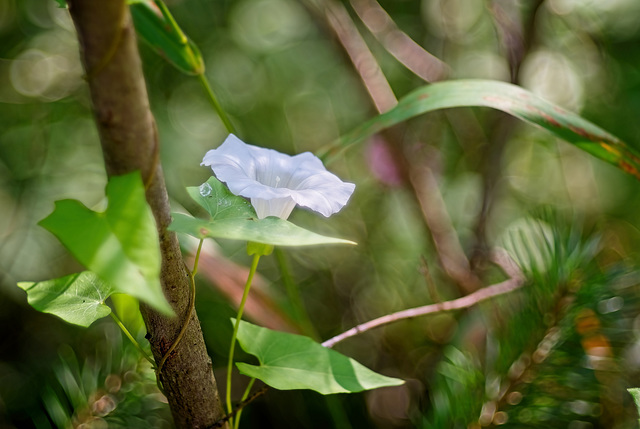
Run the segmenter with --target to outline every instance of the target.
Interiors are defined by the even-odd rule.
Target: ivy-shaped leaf
[[[356,244],[351,241],[317,234],[300,227],[286,220],[275,217],[268,217],[264,219],[259,219],[250,203],[243,198],[232,194],[227,187],[212,176],[208,181],[199,187],[186,188],[191,197],[211,215],[211,220],[204,220],[181,214],[173,214],[174,220],[168,229],[188,234],[200,239],[208,237],[240,240],[279,246],[301,246],[327,244]]]
[[[97,320],[110,314],[111,309],[103,302],[115,291],[110,285],[103,281],[94,273],[86,271],[80,273],[41,282],[19,282],[18,286],[26,291],[29,304],[35,309],[42,312],[53,314],[70,323],[87,327]]]
[[[92,211],[76,200],[67,200],[57,201],[54,212],[39,223],[54,234],[83,265],[113,287],[114,291],[131,295],[145,302],[167,315],[174,313],[164,297],[159,279],[160,269],[160,255],[158,238],[154,220],[145,198],[144,188],[139,172],[111,178],[105,189],[109,205],[105,212],[100,213]]]
[[[307,337],[283,332],[274,331],[241,321],[239,327],[237,339],[243,350],[257,357],[260,362],[259,366],[242,363],[236,364],[242,374],[259,379],[271,387],[282,390],[308,389],[316,391],[324,395],[338,393],[349,393],[389,386],[397,386],[403,384],[402,380],[381,375],[370,370],[356,361],[333,350],[326,348]]]

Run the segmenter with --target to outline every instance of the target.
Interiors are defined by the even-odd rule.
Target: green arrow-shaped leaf
[[[53,314],[70,323],[87,327],[97,320],[110,314],[111,309],[103,302],[115,291],[110,285],[102,280],[95,274],[91,272],[84,272],[41,282],[19,282],[18,286],[27,292],[28,301],[31,306],[41,312]]]
[[[189,195],[211,215],[211,220],[198,219],[182,214],[173,214],[174,219],[169,229],[175,231],[185,233],[201,239],[207,237],[233,239],[280,246],[301,246],[327,244],[356,244],[352,241],[320,235],[300,227],[286,220],[274,217],[258,219],[253,207],[243,198],[232,194],[227,187],[212,176],[207,182],[200,187],[191,187],[187,188]]]
[[[154,220],[145,198],[144,188],[139,173],[137,172],[111,178],[106,188],[106,193],[109,203],[107,210],[102,213],[91,211],[79,202],[74,200],[57,201],[54,212],[39,223],[55,235],[84,266],[112,285],[115,291],[135,296],[167,315],[173,314],[172,310],[163,295],[159,279],[160,267],[160,255],[158,239]]]
[[[191,198],[206,210],[210,215],[212,220],[217,220],[247,218],[257,218],[255,211],[249,202],[242,197],[232,194],[228,188],[221,182],[217,178],[212,176],[208,181],[204,183],[199,187],[187,187],[187,191]]]
[[[310,389],[325,395],[336,393],[349,393],[389,386],[395,386],[403,384],[402,380],[381,375],[370,370],[356,361],[333,350],[326,348],[307,337],[267,329],[241,321],[237,339],[243,350],[257,357],[261,366],[240,363],[236,364],[241,373],[261,380],[270,386],[281,390]]]

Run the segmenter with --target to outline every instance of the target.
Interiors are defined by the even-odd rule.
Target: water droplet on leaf
[[[210,195],[212,191],[212,187],[207,183],[203,183],[199,188],[199,192],[201,196],[206,197]]]

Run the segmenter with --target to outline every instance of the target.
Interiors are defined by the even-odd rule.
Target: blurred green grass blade
[[[237,362],[237,366],[241,373],[261,380],[270,386],[282,390],[309,389],[325,395],[329,394],[358,392],[388,386],[397,386],[403,384],[403,380],[389,377],[373,372],[356,361],[333,350],[324,347],[310,338],[304,336],[271,330],[241,321],[238,333],[238,342],[245,351],[257,357],[261,364],[257,366]]]
[[[42,402],[49,416],[57,428],[65,428],[71,426],[71,417],[68,412],[67,407],[63,405],[61,400],[55,392],[50,386],[46,386],[42,395]]]
[[[199,50],[195,44],[189,40],[177,24],[163,3],[159,1],[154,2],[148,1],[130,1],[130,8],[136,30],[140,38],[146,42],[151,48],[185,74],[192,75],[199,75],[203,73],[205,68],[203,59]]]
[[[87,327],[97,320],[110,314],[111,310],[104,302],[113,292],[113,288],[99,278],[96,274],[87,271],[55,279],[39,282],[19,282],[18,286],[27,292],[28,303],[35,309],[42,312],[56,315],[69,323]]]
[[[359,143],[368,137],[385,129],[422,114],[444,108],[479,106],[489,107],[503,111],[526,122],[542,127],[562,139],[640,179],[640,154],[609,133],[579,116],[547,101],[517,86],[503,82],[486,80],[453,80],[436,83],[419,88],[406,96],[392,109],[370,120],[344,136],[330,146],[321,151],[320,156],[324,158],[335,155],[343,149]]]
[[[172,315],[173,311],[163,295],[159,277],[161,260],[158,238],[154,218],[146,201],[144,188],[139,171],[125,175],[112,177],[106,187],[108,206],[105,212],[92,211],[76,200],[64,200],[56,202],[54,212],[38,223],[54,234],[85,267],[113,286],[116,292],[133,295],[167,315]]]

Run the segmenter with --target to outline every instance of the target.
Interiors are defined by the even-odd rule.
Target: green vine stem
[[[210,86],[208,81],[204,73],[198,74],[198,79],[205,90],[212,105],[214,109],[219,116],[225,127],[229,133],[233,134],[237,134],[235,128],[224,110],[218,100]]]
[[[285,286],[286,292],[293,310],[295,320],[299,323],[303,333],[317,341],[320,341],[320,336],[313,324],[300,294],[299,289],[294,280],[285,254],[281,249],[276,248],[274,252],[281,276],[282,282]],[[333,395],[323,397],[329,411],[337,427],[344,429],[351,429],[352,427],[348,419],[343,406]]]
[[[256,380],[256,378],[251,378],[243,395],[241,399],[241,404],[245,402],[247,399],[254,384]],[[239,429],[239,424],[242,412],[244,408],[240,408],[237,413],[235,418],[234,425],[234,429]]]
[[[282,281],[285,286],[286,292],[291,303],[295,319],[300,325],[304,334],[311,337],[316,340],[321,339],[311,320],[301,297],[298,289],[292,277],[284,252],[278,248],[274,251],[281,276]]]
[[[144,351],[140,345],[128,330],[123,323],[117,316],[113,310],[112,310],[110,314],[113,319],[117,325],[124,333],[132,343],[138,350],[147,361],[149,361],[153,368],[156,367],[155,363],[151,356]]]
[[[194,267],[190,274],[190,282],[191,290],[189,308],[183,325],[176,339],[160,361],[157,368],[158,380],[161,371],[167,359],[175,349],[183,337],[190,322],[195,305],[195,295],[196,291],[195,284],[195,276],[197,272],[198,264],[203,242],[201,238],[195,256]]]
[[[160,0],[154,0],[154,4],[158,7],[166,21],[169,23],[171,30],[175,31],[180,38],[181,43],[185,45],[188,43],[188,39],[171,14],[168,9],[164,2]]]
[[[232,413],[233,409],[231,401],[231,388],[232,374],[233,360],[236,340],[240,322],[244,309],[253,278],[256,272],[261,253],[254,253],[250,270],[244,289],[242,298],[237,313],[232,336],[229,354],[227,370],[226,393],[226,404],[228,414]],[[229,420],[230,426],[235,427],[233,420]]]

